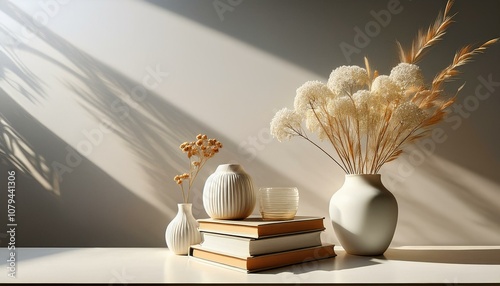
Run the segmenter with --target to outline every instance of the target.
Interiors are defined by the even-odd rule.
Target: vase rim
[[[225,164],[220,164],[219,167],[233,167],[240,166],[240,164],[232,163],[227,163]]]
[[[240,171],[243,169],[241,165],[239,164],[231,163],[227,163],[229,164],[222,164],[217,167],[216,171],[223,172],[231,172]]]

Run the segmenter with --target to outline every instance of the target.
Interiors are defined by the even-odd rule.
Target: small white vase
[[[203,203],[205,210],[210,217],[216,219],[243,219],[247,217],[253,212],[256,202],[256,196],[251,178],[243,169],[241,165],[235,164],[219,165],[215,172],[208,177],[205,184],[203,192]]]
[[[398,206],[395,197],[382,185],[380,174],[361,174],[357,175],[346,175],[344,185],[331,197],[329,211],[334,230],[340,243],[347,253],[357,255],[365,255],[374,256],[383,254],[386,250],[391,242],[395,231],[398,215]]]
[[[165,237],[168,248],[177,255],[188,255],[189,247],[192,245],[201,243],[201,235],[198,229],[198,224],[192,213],[192,204],[188,203],[178,204],[178,210],[177,214],[174,218],[168,225],[165,233]]]

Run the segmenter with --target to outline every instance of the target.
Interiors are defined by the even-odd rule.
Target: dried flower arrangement
[[[444,118],[447,108],[455,102],[456,95],[450,98],[444,98],[443,84],[455,78],[459,73],[458,68],[470,61],[473,56],[483,52],[488,47],[498,41],[497,37],[476,48],[468,45],[457,51],[451,64],[436,75],[429,86],[425,85],[421,69],[416,64],[428,50],[432,46],[442,39],[453,18],[449,13],[454,1],[449,0],[444,11],[426,31],[419,31],[408,52],[398,41],[400,63],[392,69],[389,75],[379,75],[377,71],[372,71],[367,58],[365,58],[365,68],[357,66],[341,66],[332,71],[327,84],[317,81],[309,81],[298,88],[294,102],[294,109],[283,108],[277,112],[271,123],[270,133],[280,141],[296,136],[303,138],[317,147],[333,160],[347,174],[376,174],[385,163],[396,159],[402,154],[405,147],[428,135],[430,129]],[[320,140],[328,140],[333,146],[339,157],[340,162],[309,138],[306,133],[306,129],[318,135]],[[305,121],[305,129],[301,126]]]
[[[184,204],[189,202],[190,193],[193,183],[197,176],[199,172],[208,160],[214,156],[224,146],[218,140],[214,139],[208,139],[207,135],[203,134],[198,134],[195,141],[182,143],[179,148],[186,154],[190,161],[189,173],[184,173],[180,175],[176,175],[173,180],[179,185],[182,192]],[[183,182],[188,179],[188,186],[187,191],[185,191]]]

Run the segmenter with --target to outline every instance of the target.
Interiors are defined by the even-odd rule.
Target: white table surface
[[[337,257],[320,261],[306,263],[250,274],[209,264],[186,256],[176,256],[165,248],[17,248],[17,277],[14,279],[7,276],[7,267],[8,252],[6,248],[0,249],[0,283],[31,282],[96,282],[109,284],[114,283],[118,284],[143,282],[192,283],[200,282],[239,283],[311,283],[315,282],[334,283],[438,283],[446,285],[457,285],[463,283],[500,283],[500,246],[490,247],[406,247],[389,249],[383,257],[365,257],[346,255],[342,248],[336,247]]]

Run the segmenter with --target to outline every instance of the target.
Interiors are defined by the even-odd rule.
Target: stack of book
[[[336,255],[332,244],[322,244],[320,234],[324,230],[323,217],[314,217],[296,216],[294,220],[278,221],[266,221],[259,217],[252,217],[242,220],[199,219],[199,228],[203,236],[203,243],[191,246],[189,253],[190,256],[218,264],[237,268],[249,272],[254,272],[299,263],[333,257]]]

